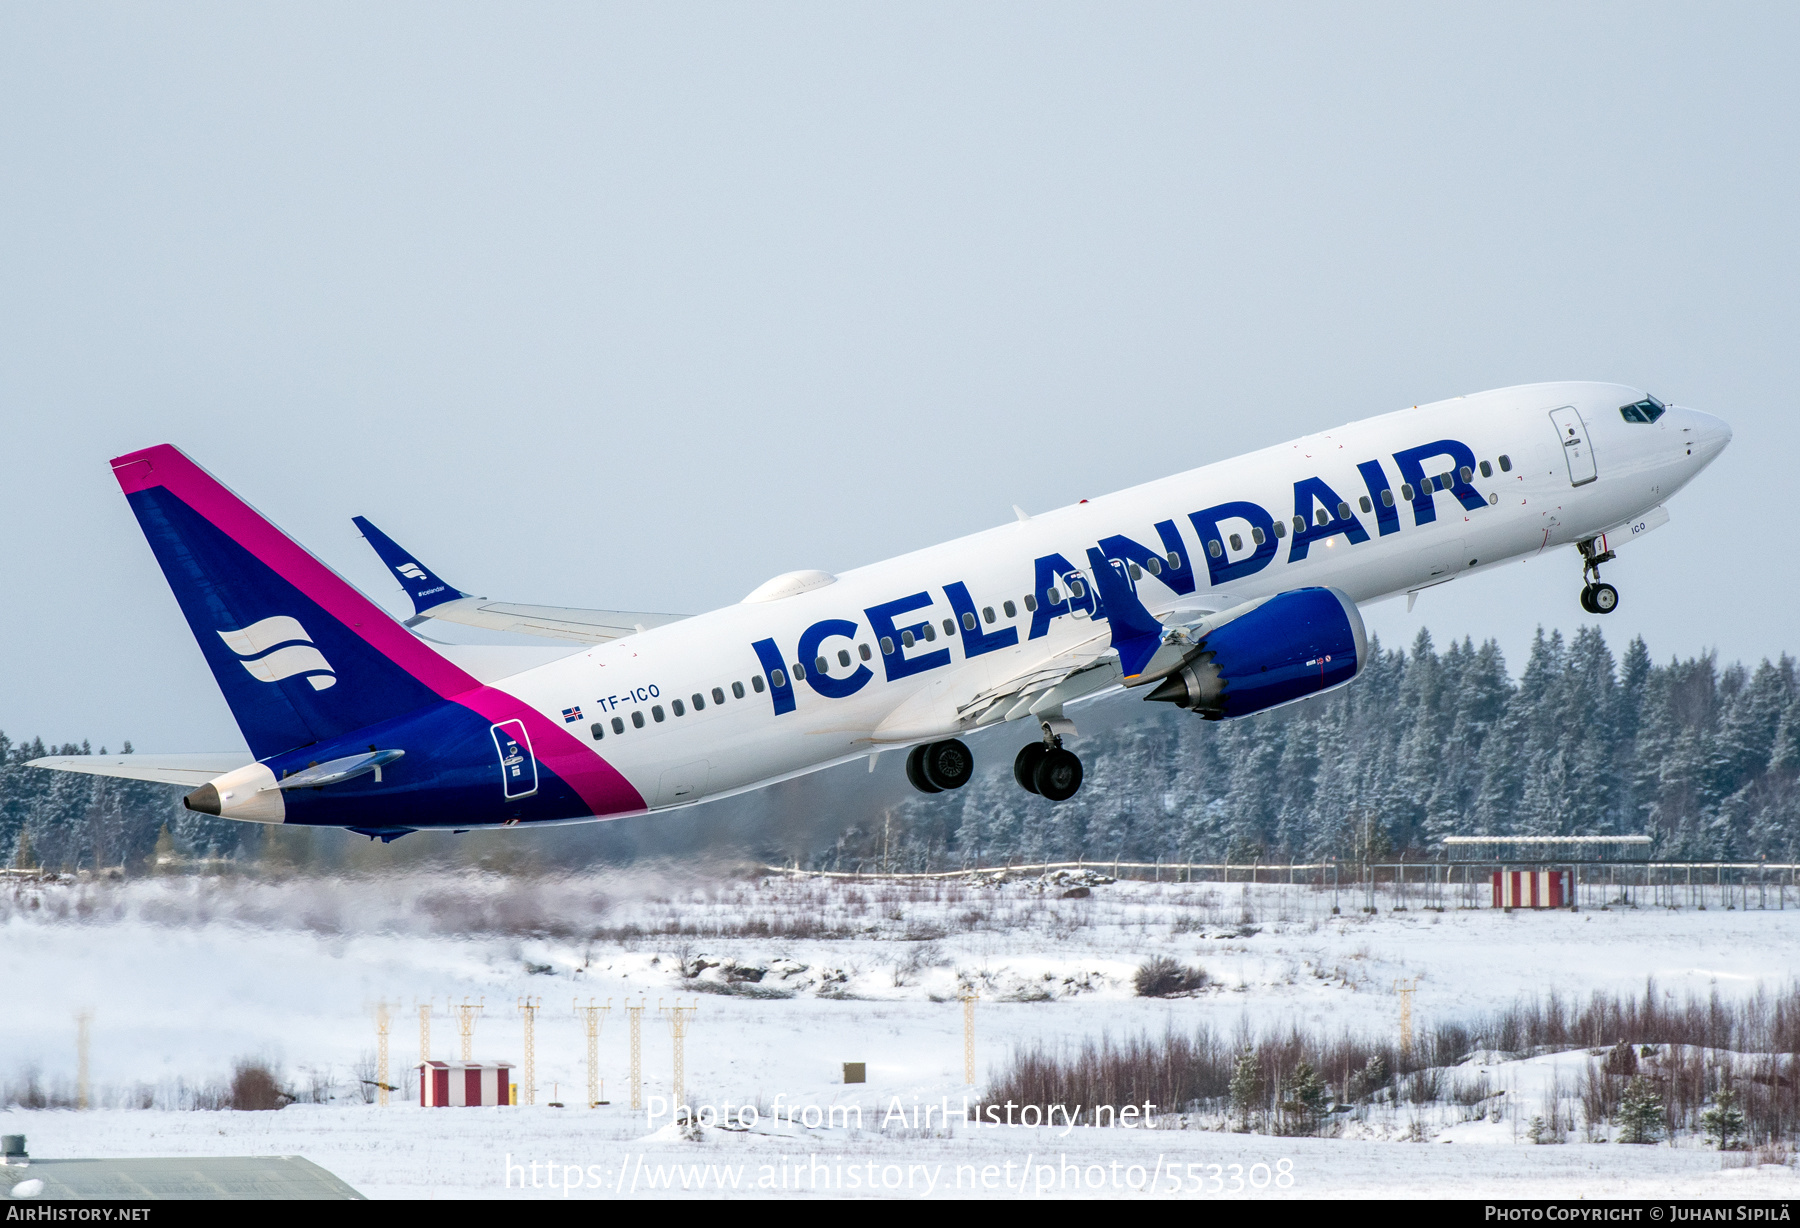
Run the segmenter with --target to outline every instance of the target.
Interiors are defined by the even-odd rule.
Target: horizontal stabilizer
[[[27,766],[184,786],[193,788],[254,762],[249,752],[222,752],[216,753],[52,756],[29,761]]]
[[[402,749],[387,749],[364,754],[343,757],[316,764],[278,780],[273,788],[283,790],[306,788],[320,788],[358,778],[373,772],[379,781],[381,768],[405,755]]]

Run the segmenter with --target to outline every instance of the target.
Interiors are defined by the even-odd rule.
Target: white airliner
[[[774,577],[734,605],[695,617],[493,603],[455,589],[361,518],[358,525],[414,601],[415,616],[401,625],[168,444],[115,459],[114,470],[244,734],[251,754],[48,757],[36,766],[182,783],[192,810],[256,822],[339,826],[389,840],[413,830],[615,818],[741,792],[846,761],[903,750],[908,780],[927,794],[958,788],[970,778],[975,756],[960,738],[985,725],[1013,726],[1019,786],[1052,802],[1074,796],[1083,779],[1067,705],[1121,687],[1212,719],[1242,717],[1350,682],[1368,656],[1359,606],[1573,544],[1583,570],[1582,608],[1610,613],[1619,596],[1598,574],[1617,548],[1666,522],[1665,502],[1722,451],[1732,436],[1724,421],[1617,384],[1551,383],[1503,389],[1393,412],[1038,515],[850,572],[794,571]],[[409,628],[434,619],[542,636],[563,643],[558,652],[439,646]]]

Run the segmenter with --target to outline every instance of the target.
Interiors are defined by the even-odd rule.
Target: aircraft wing
[[[1149,614],[1124,576],[1110,569],[1094,575],[1110,613],[1088,640],[1037,662],[997,685],[990,686],[957,706],[957,717],[984,725],[1027,717],[1059,715],[1064,704],[1088,698],[1119,685],[1138,686],[1168,673],[1192,647],[1193,633],[1220,613],[1240,606],[1237,599],[1225,593],[1202,592],[1159,607],[1158,615]]]
[[[248,751],[211,753],[50,756],[29,761],[26,766],[169,784],[195,788],[255,761]]]
[[[410,627],[429,618],[495,630],[592,643],[605,642],[680,620],[686,616],[663,613],[608,611],[495,602],[484,598],[463,596],[430,608],[405,621]]]
[[[353,521],[411,598],[416,613],[404,622],[411,628],[430,618],[481,628],[589,643],[605,642],[680,620],[686,616],[666,613],[596,610],[499,602],[468,594],[450,585],[418,561],[364,517],[353,517]]]

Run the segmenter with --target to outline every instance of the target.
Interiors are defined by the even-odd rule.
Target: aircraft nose
[[[1691,452],[1703,464],[1708,463],[1721,453],[1730,442],[1733,434],[1729,424],[1719,417],[1699,411],[1686,411],[1690,422],[1684,424],[1689,436]]]

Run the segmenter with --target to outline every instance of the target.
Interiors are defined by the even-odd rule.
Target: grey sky
[[[1792,5],[1300,6],[841,5],[9,5],[0,8],[0,567],[0,730],[174,751],[242,745],[105,462],[114,453],[174,441],[390,609],[406,605],[349,522],[364,513],[464,589],[516,600],[689,612],[726,603],[790,567],[849,568],[1041,509],[1403,405],[1514,382],[1614,378],[1728,418],[1737,441],[1671,508],[1674,520],[1610,566],[1623,604],[1603,625],[1616,648],[1641,631],[1658,657],[1716,647],[1728,659],[1800,649],[1789,522],[1794,455],[1799,8]],[[1383,638],[1498,636],[1516,670],[1535,627],[1580,624],[1572,553],[1474,578],[1371,612]]]

